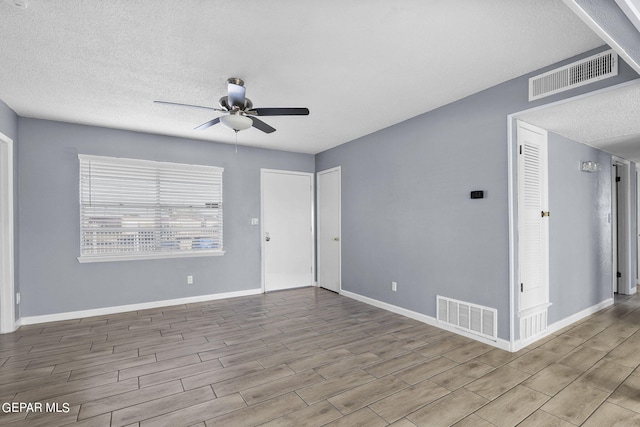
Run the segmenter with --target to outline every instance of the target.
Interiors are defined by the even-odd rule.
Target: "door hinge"
[[[621,272],[617,272],[617,278],[621,278],[622,276]]]
[[[521,283],[520,286],[520,291],[523,292],[523,283]]]
[[[616,182],[620,182],[621,181],[621,177],[616,177]]]

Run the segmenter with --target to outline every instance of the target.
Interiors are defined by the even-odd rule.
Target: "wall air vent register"
[[[529,79],[529,101],[540,99],[555,94],[614,76],[618,75],[618,56],[612,49],[581,60],[539,75]]]
[[[437,320],[473,334],[481,336],[493,340],[497,340],[497,310],[495,309],[452,299],[447,297],[437,296]]]

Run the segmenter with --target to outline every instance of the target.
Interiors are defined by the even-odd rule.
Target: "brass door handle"
[[[541,211],[541,217],[548,217],[550,216],[550,212],[548,211]]]

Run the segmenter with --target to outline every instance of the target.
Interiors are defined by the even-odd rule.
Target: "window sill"
[[[125,261],[138,260],[161,259],[170,259],[185,258],[200,257],[223,256],[226,251],[218,250],[213,251],[182,252],[137,255],[133,254],[123,255],[107,255],[85,256],[81,256],[77,258],[79,263],[93,263],[102,262]]]

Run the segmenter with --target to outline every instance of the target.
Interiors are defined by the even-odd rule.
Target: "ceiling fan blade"
[[[255,112],[259,116],[269,116],[292,115],[309,115],[309,108],[253,108],[249,113]]]
[[[222,109],[211,107],[202,106],[196,105],[179,103],[163,101],[159,101],[155,100],[157,101],[152,101],[155,103],[168,105],[179,106],[204,109],[216,111],[227,111]]]
[[[231,107],[236,106],[244,109],[245,103],[245,98],[246,88],[241,85],[233,83],[230,80],[228,83],[228,102]]]
[[[216,124],[220,122],[220,118],[216,118],[202,124],[193,129],[195,130],[203,130]]]
[[[247,116],[248,117],[253,121],[253,127],[254,127],[266,133],[271,133],[273,132],[277,130],[266,123],[260,120],[255,117]]]

